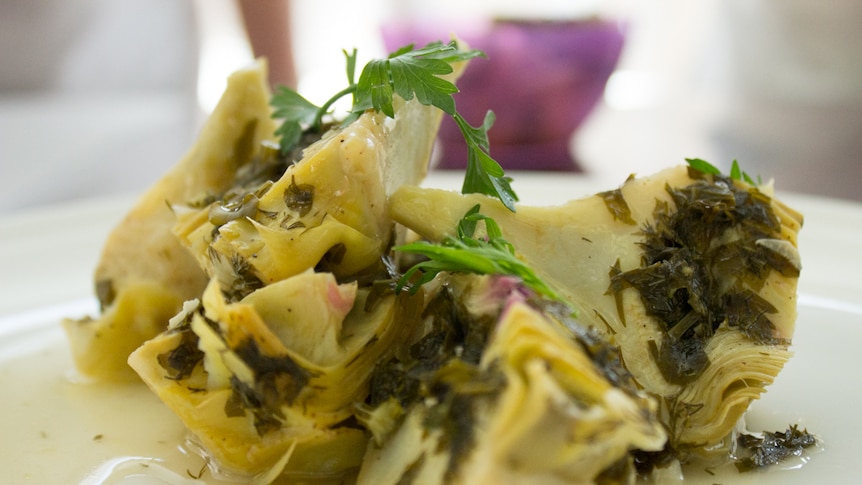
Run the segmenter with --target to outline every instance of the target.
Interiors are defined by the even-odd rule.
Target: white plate
[[[94,313],[97,305],[91,296],[91,274],[106,235],[133,203],[131,198],[114,198],[19,214],[0,222],[0,387],[0,431],[3,441],[0,463],[4,483],[202,483],[192,478],[202,470],[203,460],[183,449],[183,425],[142,385],[111,386],[77,381],[59,320]],[[701,474],[694,483],[719,481],[725,484],[773,483],[778,484],[839,483],[862,475],[862,463],[856,452],[858,437],[862,435],[862,419],[855,415],[862,407],[862,278],[862,266],[858,254],[862,237],[862,204],[788,194],[781,198],[806,215],[799,241],[804,266],[799,286],[799,314],[793,348],[795,355],[766,395],[754,405],[747,418],[750,429],[782,430],[794,422],[823,438],[824,449],[799,469],[717,477]],[[560,202],[613,187],[618,183],[566,175],[545,176],[515,173],[515,187],[524,202],[535,204]],[[458,188],[461,174],[438,174],[431,177],[429,185]],[[203,483],[211,483],[206,472]]]

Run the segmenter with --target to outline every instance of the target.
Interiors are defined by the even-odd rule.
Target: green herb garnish
[[[280,152],[286,155],[296,146],[304,132],[321,130],[324,118],[336,101],[345,96],[352,95],[352,108],[343,123],[349,123],[369,109],[381,112],[390,117],[394,117],[393,99],[394,93],[407,101],[415,98],[424,105],[436,107],[451,117],[459,127],[468,146],[468,165],[461,193],[479,193],[497,198],[511,211],[515,211],[514,204],[518,199],[500,165],[489,154],[488,131],[494,123],[494,113],[488,111],[482,124],[474,128],[457,112],[453,94],[459,91],[453,83],[440,77],[453,72],[452,64],[485,55],[479,50],[459,50],[455,41],[449,43],[433,42],[417,50],[412,44],[397,50],[386,58],[373,60],[366,64],[357,80],[355,80],[356,50],[346,53],[348,86],[334,95],[321,106],[317,106],[294,91],[282,86],[277,89],[271,101],[274,118],[283,120],[275,135],[280,137]]]
[[[813,446],[817,443],[816,437],[805,430],[799,430],[798,425],[791,425],[785,432],[766,432],[760,437],[744,433],[738,437],[737,442],[742,452],[750,456],[738,457],[735,465],[739,471],[746,472],[764,468],[779,463],[788,458],[801,456],[804,450]]]
[[[710,163],[704,160],[696,158],[685,158],[686,162],[688,163],[690,167],[700,172],[707,174],[717,175],[721,175],[721,171],[716,167]]]
[[[499,225],[491,218],[480,213],[480,205],[474,205],[459,222],[457,230],[457,237],[447,236],[438,244],[422,241],[396,247],[395,250],[423,255],[429,259],[415,265],[403,274],[397,283],[396,290],[400,291],[409,285],[411,293],[417,291],[420,286],[432,280],[439,272],[456,272],[493,275],[508,275],[520,278],[526,286],[541,295],[557,301],[563,301],[561,297],[534,272],[530,267],[517,257],[513,245],[503,238]],[[479,220],[484,223],[487,238],[473,238]],[[415,282],[410,281],[417,272],[422,276]]]
[[[737,160],[733,160],[729,177],[733,180],[743,181],[751,185],[756,186],[762,183],[760,176],[758,176],[756,181],[747,173],[742,171]],[[690,167],[700,172],[713,175],[722,176],[721,171],[716,167],[710,163],[704,160],[695,158],[695,159],[686,158],[686,161]]]
[[[759,240],[780,237],[781,227],[771,205],[771,200],[756,189],[739,186],[724,177],[716,182],[700,179],[686,187],[666,188],[673,203],[657,203],[651,223],[643,227],[639,244],[643,251],[640,266],[623,272],[618,262],[611,268],[609,293],[617,299],[618,309],[622,304],[622,290],[636,288],[647,314],[659,321],[664,332],[660,347],[656,341],[650,349],[662,375],[668,382],[684,385],[698,378],[710,364],[706,351],[707,344],[722,324],[736,329],[757,343],[778,343],[771,317],[778,310],[757,293],[772,270],[791,277],[798,276],[798,269],[785,259],[773,257],[773,251],[759,244]],[[732,231],[739,235],[737,239],[729,240],[726,235]]]

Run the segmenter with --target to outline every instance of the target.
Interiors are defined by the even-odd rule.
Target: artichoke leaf
[[[270,112],[265,61],[261,61],[250,67],[239,71],[229,77],[226,91],[202,130],[197,142],[182,159],[139,199],[133,208],[111,233],[105,243],[95,274],[97,290],[102,307],[101,316],[82,322],[64,321],[78,371],[87,376],[104,379],[134,379],[135,375],[125,363],[132,350],[165,329],[168,317],[179,312],[184,301],[199,297],[209,280],[196,261],[171,232],[177,219],[171,207],[227,190],[233,183],[236,170],[251,158],[262,140],[271,138],[275,128]],[[113,307],[123,301],[136,301],[147,311],[133,314]],[[121,339],[96,337],[112,333],[125,334]]]

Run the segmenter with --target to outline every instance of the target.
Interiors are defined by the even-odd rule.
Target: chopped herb
[[[170,373],[165,378],[178,381],[184,379],[190,376],[199,363],[203,362],[204,352],[198,348],[199,339],[195,333],[191,331],[190,327],[186,326],[181,329],[182,336],[179,345],[170,351],[158,355],[157,360],[161,367]]]
[[[614,217],[614,219],[629,225],[637,225],[631,215],[631,211],[622,193],[621,189],[602,192],[597,195],[603,199],[608,209]]]
[[[737,160],[733,160],[730,175],[731,179],[738,180],[742,180],[751,185],[760,185],[761,181],[759,175],[757,182],[754,181],[749,175],[749,174],[741,170]]]
[[[366,64],[357,81],[355,77],[356,51],[346,53],[348,86],[334,95],[321,106],[315,105],[297,93],[285,87],[278,88],[270,103],[274,107],[273,117],[283,121],[276,133],[280,138],[280,151],[285,155],[294,149],[305,132],[321,132],[324,118],[336,101],[345,96],[352,95],[353,99],[350,113],[343,123],[354,120],[365,111],[374,110],[394,118],[394,94],[408,101],[415,98],[424,105],[436,107],[451,117],[459,127],[468,146],[468,165],[462,189],[463,193],[479,193],[498,198],[510,211],[515,211],[514,204],[518,199],[500,165],[489,154],[488,131],[494,123],[493,113],[488,112],[482,124],[474,128],[457,112],[453,94],[459,91],[453,83],[441,77],[454,71],[452,64],[485,55],[479,50],[460,50],[455,41],[449,43],[433,42],[416,50],[412,44],[397,50],[384,59],[375,59]]]
[[[780,225],[771,207],[771,200],[754,187],[746,188],[721,175],[714,175],[712,169],[693,159],[691,165],[707,175],[682,188],[666,187],[675,208],[664,202],[657,204],[654,214],[654,223],[642,229],[643,238],[640,244],[643,249],[642,266],[624,272],[617,266],[612,268],[609,292],[619,300],[621,291],[626,288],[636,288],[646,311],[663,325],[664,335],[660,342],[653,342],[653,354],[663,375],[671,383],[684,384],[696,379],[709,364],[704,348],[722,321],[738,329],[755,342],[777,343],[769,315],[775,313],[776,309],[756,293],[771,270],[793,276],[795,268],[784,258],[776,258],[775,252],[756,241],[780,237]],[[738,232],[739,237],[727,238],[730,230]]]
[[[493,402],[505,385],[505,377],[496,367],[480,370],[476,367],[464,365],[458,361],[454,361],[441,371],[439,376],[445,379],[432,384],[431,393],[435,399],[435,404],[428,409],[424,425],[429,429],[439,429],[443,431],[441,446],[446,446],[449,450],[449,459],[445,475],[445,482],[451,481],[455,476],[461,464],[466,460],[475,444],[475,435],[477,413],[481,411],[478,402]],[[456,372],[456,376],[449,375]]]
[[[216,274],[222,287],[222,293],[229,302],[235,302],[240,300],[252,292],[265,286],[264,282],[258,277],[253,266],[244,258],[238,254],[231,255],[229,261],[225,263],[221,254],[210,246],[208,250],[208,253],[213,262]]]
[[[474,443],[474,423],[479,401],[493,402],[506,385],[505,378],[496,366],[481,370],[478,365],[494,324],[493,318],[474,318],[449,289],[443,289],[432,298],[422,316],[422,321],[430,322],[430,331],[407,347],[408,351],[376,367],[371,379],[368,405],[375,407],[395,398],[404,410],[415,405],[425,407],[424,427],[443,431],[441,445],[450,451],[446,474],[450,479],[468,455]]]
[[[231,379],[232,394],[225,404],[225,412],[227,416],[240,416],[248,412],[252,413],[258,434],[262,436],[281,427],[284,417],[282,406],[291,404],[308,383],[313,374],[299,365],[288,356],[271,356],[263,354],[254,339],[248,339],[232,350],[254,371],[254,384],[245,383],[234,376]]]
[[[479,213],[480,206],[476,205],[469,210],[459,222],[457,230],[457,237],[447,236],[438,244],[422,241],[396,247],[395,251],[420,254],[428,258],[412,267],[400,278],[397,284],[398,292],[410,284],[410,291],[415,292],[422,285],[432,280],[439,272],[456,272],[495,275],[510,275],[520,278],[524,284],[537,293],[550,299],[561,300],[560,296],[525,263],[517,257],[513,246],[502,237],[502,233],[497,223],[491,218]],[[484,223],[487,238],[474,238],[474,233],[479,221]],[[418,281],[410,282],[415,274],[420,274]]]
[[[409,376],[405,364],[394,358],[384,363],[378,363],[370,379],[370,390],[367,401],[369,405],[376,407],[382,404],[391,398],[397,399],[402,408],[406,408],[418,399],[420,388],[420,381]]]
[[[631,374],[625,369],[619,348],[611,344],[592,327],[588,327],[576,320],[576,314],[566,303],[548,300],[541,300],[534,303],[545,313],[559,320],[572,334],[574,342],[581,347],[609,382],[616,387],[633,393],[637,393],[637,386]]]
[[[683,339],[674,339],[664,334],[660,350],[656,345],[655,341],[649,341],[649,347],[651,355],[657,364],[662,375],[670,382],[683,385],[695,380],[710,363],[708,356],[705,350],[707,338],[699,335]]]
[[[798,425],[793,425],[783,432],[765,432],[762,437],[749,434],[740,434],[737,440],[737,444],[745,455],[738,458],[735,462],[737,469],[744,472],[760,469],[779,463],[788,458],[801,456],[804,450],[816,444],[816,438],[805,430],[799,430]]]
[[[271,98],[271,104],[274,109],[273,118],[284,120],[275,132],[280,139],[280,151],[283,156],[287,156],[299,142],[305,131],[302,125],[312,125],[314,129],[309,131],[320,132],[320,119],[322,115],[318,115],[320,108],[304,98],[296,92],[284,86],[279,86]]]
[[[269,190],[274,183],[270,180],[262,180],[254,189],[245,189],[238,185],[238,186],[225,193],[220,202],[211,204],[208,214],[208,220],[214,227],[213,231],[214,237],[217,237],[219,227],[234,220],[245,218],[254,218],[258,215],[259,209],[259,201]],[[273,215],[270,213],[265,213],[269,218]]]
[[[308,214],[313,205],[314,199],[314,186],[309,184],[296,184],[295,178],[292,177],[290,185],[285,189],[284,198],[285,203],[288,209],[295,211],[302,217]]]
[[[730,173],[729,178],[733,180],[743,181],[753,186],[760,185],[762,182],[759,175],[756,182],[748,173],[742,171],[737,160],[733,160]],[[720,170],[710,163],[704,160],[695,158],[696,159],[686,159],[686,160],[690,167],[701,173],[705,174],[721,176],[722,174]]]
[[[704,160],[695,158],[693,159],[688,159],[687,157],[686,161],[690,167],[702,173],[706,174],[717,175],[721,175],[721,171],[716,167],[710,163]]]

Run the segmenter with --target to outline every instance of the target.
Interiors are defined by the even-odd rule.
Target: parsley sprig
[[[429,259],[418,263],[405,272],[396,284],[397,292],[409,287],[410,292],[415,292],[422,285],[432,280],[441,272],[456,272],[495,275],[510,275],[520,278],[524,284],[540,295],[558,301],[563,301],[559,294],[540,278],[533,269],[516,256],[513,245],[504,239],[499,226],[494,219],[479,213],[480,205],[474,205],[459,222],[456,237],[447,236],[438,245],[424,240],[395,247],[393,250],[423,255]],[[484,223],[486,238],[474,238],[477,225],[480,221]],[[418,273],[419,279],[414,281],[414,276]]]
[[[458,90],[454,84],[442,77],[453,71],[452,64],[485,55],[480,50],[460,50],[455,41],[445,44],[438,41],[416,50],[412,44],[397,50],[384,59],[376,59],[366,63],[357,81],[355,77],[357,56],[355,48],[351,53],[345,51],[348,85],[319,107],[288,87],[280,86],[272,96],[273,117],[283,121],[275,134],[280,137],[280,151],[286,155],[296,146],[305,131],[319,132],[333,105],[341,98],[352,94],[352,106],[343,123],[350,123],[367,110],[379,111],[390,117],[394,117],[393,98],[395,94],[408,101],[415,97],[420,103],[440,109],[455,121],[465,139],[468,150],[468,164],[461,193],[479,193],[498,198],[509,210],[514,211],[518,199],[500,165],[489,154],[488,130],[492,127],[495,117],[489,110],[480,126],[471,126],[457,111],[453,96]]]
[[[718,175],[722,175],[721,170],[710,163],[704,160],[696,158],[686,158],[686,162],[694,169],[706,174]],[[733,180],[743,181],[751,185],[756,186],[762,183],[759,176],[756,182],[749,174],[744,171],[742,171],[737,160],[733,160],[729,177]]]

